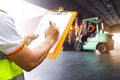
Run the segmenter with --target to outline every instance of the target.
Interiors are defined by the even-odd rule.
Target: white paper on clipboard
[[[35,34],[39,34],[39,37],[37,39],[33,40],[29,46],[31,48],[37,47],[38,45],[42,43],[45,39],[45,37],[44,32],[47,27],[49,27],[50,23],[49,22],[51,21],[55,23],[56,23],[56,25],[59,29],[60,34],[59,37],[58,41],[54,44],[54,46],[50,49],[49,54],[54,54],[55,51],[56,53],[55,49],[56,50],[56,47],[62,47],[58,45],[62,37],[63,36],[65,36],[63,34],[65,30],[69,23],[73,15],[73,13],[72,12],[68,12],[61,14],[57,14],[50,11],[48,11],[42,18],[40,21],[38,26],[35,32]],[[58,51],[56,52],[59,52],[59,49]]]

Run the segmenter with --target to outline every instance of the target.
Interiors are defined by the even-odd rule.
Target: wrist
[[[49,39],[46,38],[47,43],[51,46],[53,46],[55,42],[53,41],[55,40]]]

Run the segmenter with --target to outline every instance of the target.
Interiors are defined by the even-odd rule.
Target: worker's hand
[[[24,43],[27,45],[29,45],[33,39],[35,39],[40,35],[36,34],[29,34],[31,35],[27,35],[24,39]]]
[[[59,35],[59,31],[57,27],[56,28],[55,23],[54,23],[50,25],[48,29],[45,30],[45,37],[48,41],[49,39],[51,43],[54,44],[58,39]]]

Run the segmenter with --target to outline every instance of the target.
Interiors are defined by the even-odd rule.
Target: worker
[[[73,27],[72,24],[68,33],[68,42],[70,46],[72,43],[72,37],[73,31]]]
[[[87,32],[83,35],[82,34],[81,40],[84,45],[86,41],[87,43],[87,38],[90,37],[94,37],[95,36],[96,26],[95,25],[90,23],[90,26],[89,24]]]
[[[31,40],[36,38],[40,35],[34,34],[30,35],[25,38],[25,39],[19,35],[19,34],[16,29],[16,27],[13,20],[6,12],[2,11],[0,11],[0,80],[24,80],[23,71],[21,70],[30,71],[33,69],[43,61],[46,57],[49,51],[56,41],[58,40],[59,32],[58,28],[56,27],[54,23],[53,24],[49,26],[49,28],[45,30],[45,40],[38,46],[32,49],[31,49],[26,45],[29,44]]]

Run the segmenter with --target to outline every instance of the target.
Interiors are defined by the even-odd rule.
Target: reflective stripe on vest
[[[0,80],[10,80],[16,76],[21,74],[23,72],[21,68],[18,66],[12,61],[3,54],[5,53],[0,52]],[[7,13],[5,11],[1,10],[0,11]]]

